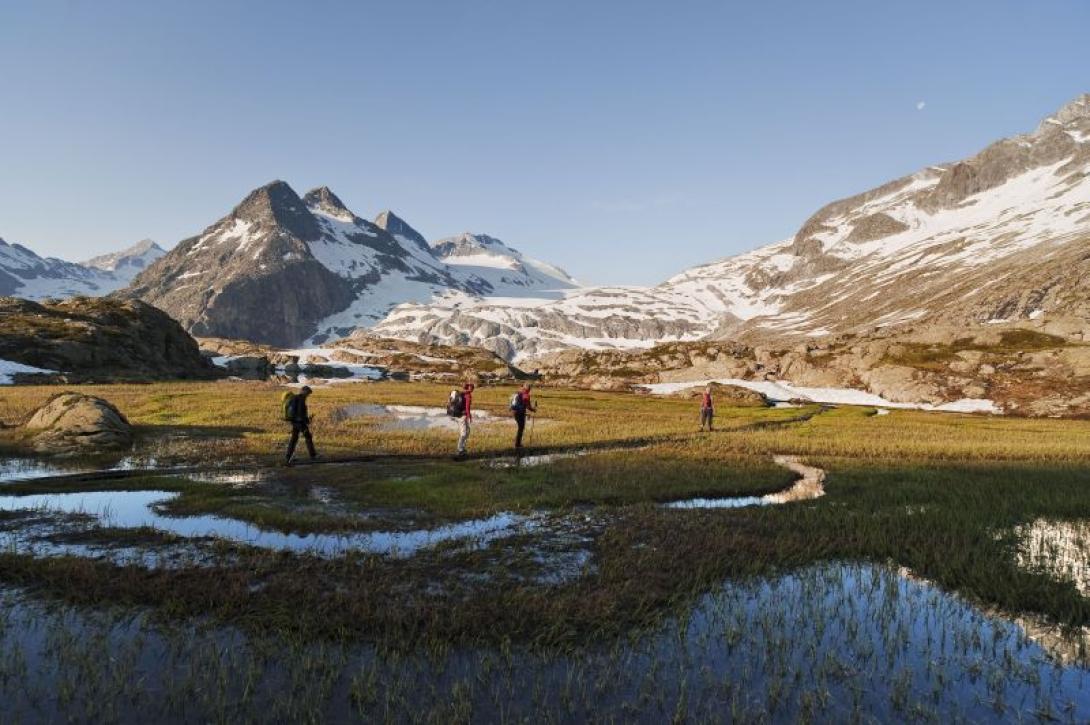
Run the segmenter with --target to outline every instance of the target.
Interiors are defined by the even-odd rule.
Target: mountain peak
[[[1067,103],[1051,115],[1042,120],[1033,134],[1039,136],[1039,135],[1053,129],[1090,120],[1090,93],[1083,93]]]
[[[166,251],[151,239],[144,239],[127,248],[117,252],[100,255],[80,263],[84,266],[114,273],[121,279],[127,282],[150,264],[166,254]]]
[[[426,251],[430,251],[430,247],[426,239],[409,224],[390,210],[384,210],[374,219],[374,224],[383,229],[396,238],[414,243]]]
[[[339,197],[332,192],[326,185],[307,191],[302,200],[309,209],[315,210],[342,221],[351,222],[356,219],[356,215],[350,210],[346,206]]]
[[[244,200],[232,210],[231,217],[258,224],[282,226],[300,239],[308,241],[316,239],[320,236],[321,231],[303,202],[289,184],[280,180],[275,180],[250,192]]]
[[[503,254],[509,254],[520,255],[518,251],[508,246],[501,240],[490,235],[466,231],[456,236],[439,240],[432,247],[437,251],[441,250],[445,253],[467,253],[471,250],[485,250]]]
[[[1085,118],[1090,118],[1090,93],[1083,93],[1059,109],[1054,116],[1059,122],[1064,123]]]
[[[122,254],[141,254],[153,251],[164,252],[163,248],[158,245],[155,241],[149,238],[145,238],[137,242],[127,249],[122,251]]]

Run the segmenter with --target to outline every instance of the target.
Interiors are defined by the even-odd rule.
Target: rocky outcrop
[[[734,385],[715,383],[711,383],[710,387],[712,392],[714,405],[725,407],[766,407],[770,404],[766,397],[758,392]],[[697,387],[683,389],[675,393],[673,397],[695,400],[701,398],[705,388]]]
[[[104,399],[73,392],[65,392],[54,396],[32,414],[23,427],[31,434],[34,447],[39,452],[55,454],[93,454],[128,449],[133,443],[133,430],[125,416],[113,405]]]
[[[782,382],[801,387],[854,389],[878,395],[893,403],[937,406],[967,399],[992,401],[999,410],[1013,415],[1090,417],[1090,345],[1070,335],[1082,335],[1082,329],[1069,319],[1052,320],[1042,317],[1028,323],[988,324],[964,327],[923,325],[875,332],[868,336],[850,335],[785,346],[714,342],[670,343],[639,351],[603,351],[565,350],[524,361],[527,369],[537,368],[545,384],[612,390],[631,390],[650,383],[682,383],[731,379]]]
[[[861,218],[853,224],[851,233],[847,237],[848,242],[867,242],[872,241],[908,230],[908,225],[891,217],[887,214],[881,213],[876,213]]]
[[[40,303],[14,298],[0,298],[0,358],[59,372],[67,381],[152,380],[216,377],[215,369],[201,356],[196,343],[177,322],[161,311],[141,301],[75,297],[65,301]]]
[[[362,366],[380,371],[384,377],[397,379],[440,380],[458,380],[469,377],[485,382],[511,381],[531,377],[489,351],[469,346],[431,346],[402,340],[386,338],[359,331],[346,338],[305,350],[285,350],[244,341],[209,338],[199,338],[202,353],[233,375],[244,377],[279,374],[296,375],[304,374],[311,377],[342,377],[351,374],[352,368]]]

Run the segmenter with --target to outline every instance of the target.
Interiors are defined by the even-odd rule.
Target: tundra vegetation
[[[693,400],[558,389],[542,390],[531,450],[521,459],[511,456],[510,385],[477,389],[470,460],[452,462],[455,431],[419,409],[443,405],[449,387],[423,383],[344,384],[318,388],[310,401],[321,464],[277,467],[287,435],[279,414],[281,388],[269,383],[227,381],[77,387],[116,405],[135,429],[134,448],[111,458],[36,459],[22,423],[58,389],[24,386],[0,390],[0,602],[0,694],[12,719],[252,721],[342,719],[381,720],[752,719],[778,720],[1051,718],[1082,721],[1090,718],[1086,536],[1090,507],[1090,422],[839,407],[719,407],[716,432],[700,434]],[[669,501],[762,497],[790,487],[797,475],[774,461],[786,454],[825,471],[824,496],[777,505],[671,509]],[[72,505],[73,495],[109,506]]]

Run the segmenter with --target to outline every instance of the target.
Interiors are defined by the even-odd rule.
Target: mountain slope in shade
[[[9,244],[0,238],[0,296],[11,296],[34,300],[67,297],[77,295],[100,296],[124,286],[126,281],[113,272],[85,266],[54,258],[41,257],[26,247],[16,244]]]
[[[117,278],[126,284],[153,262],[167,253],[152,240],[144,239],[132,246],[121,251],[94,257],[83,262],[82,266],[94,268],[113,273]]]
[[[1044,120],[1034,132],[999,141],[967,160],[933,166],[858,195],[829,204],[807,220],[792,239],[686,271],[653,288],[591,288],[518,301],[463,300],[397,307],[376,329],[380,334],[428,342],[453,341],[485,345],[501,354],[525,356],[568,347],[607,348],[646,347],[661,341],[722,337],[813,338],[842,333],[858,333],[921,321],[942,322],[1031,319],[1045,314],[1090,319],[1087,284],[1090,271],[1090,97],[1084,94]]]

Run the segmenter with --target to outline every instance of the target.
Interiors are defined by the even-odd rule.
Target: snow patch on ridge
[[[809,402],[900,409],[914,409],[931,411],[998,414],[1002,411],[989,399],[963,399],[938,405],[919,403],[895,403],[870,392],[848,388],[814,387],[796,386],[786,381],[755,381],[733,378],[722,378],[693,381],[648,384],[637,386],[655,395],[665,395],[696,387],[702,387],[712,383],[741,387],[760,393],[773,402],[785,402],[793,400],[801,400]]]
[[[58,371],[40,368],[8,360],[0,359],[0,385],[8,385],[13,384],[15,375],[20,374],[54,374]]]

